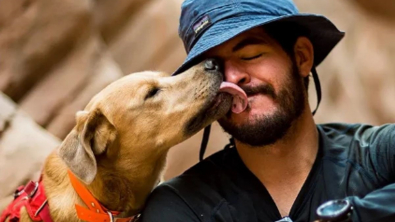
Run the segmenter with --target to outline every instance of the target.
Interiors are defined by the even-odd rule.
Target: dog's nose
[[[208,71],[221,71],[220,65],[218,61],[215,59],[207,59],[205,62],[204,67],[205,65],[205,70]]]

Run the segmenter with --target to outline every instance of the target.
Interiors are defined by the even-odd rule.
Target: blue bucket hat
[[[185,49],[188,54],[182,65],[172,75],[179,74],[198,62],[203,54],[214,47],[219,45],[248,30],[256,27],[270,24],[275,27],[275,23],[286,22],[304,29],[304,36],[308,37],[312,43],[314,48],[314,65],[311,71],[315,83],[317,94],[317,106],[313,113],[315,114],[321,99],[321,90],[318,76],[315,67],[319,65],[336,45],[344,36],[344,32],[339,31],[334,24],[325,17],[321,15],[314,14],[300,13],[292,0],[185,0],[181,7],[181,14],[179,28],[179,35],[183,42]],[[208,141],[211,126],[207,126],[204,131],[199,157],[202,161]],[[234,145],[232,137],[231,142],[226,147]]]
[[[321,15],[314,14],[300,13],[292,0],[186,0],[182,3],[181,10],[181,14],[179,26],[179,35],[183,42],[185,49],[188,54],[182,65],[176,70],[174,74],[178,74],[185,70],[195,63],[197,58],[210,49],[223,43],[239,34],[255,27],[278,22],[291,22],[306,30],[306,37],[308,37],[314,46],[314,65],[318,66],[335,46],[344,36],[344,32],[339,31],[334,24],[325,17]]]

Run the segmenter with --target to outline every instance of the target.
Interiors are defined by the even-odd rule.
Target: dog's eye
[[[160,90],[159,88],[155,87],[150,89],[145,97],[145,101],[146,100],[150,98],[155,96]]]

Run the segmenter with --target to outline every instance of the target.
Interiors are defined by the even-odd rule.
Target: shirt
[[[395,146],[395,125],[391,124],[376,126],[357,124],[343,124],[338,123],[317,125],[319,136],[319,149],[315,162],[292,207],[289,216],[293,222],[307,222],[316,220],[316,209],[323,203],[329,200],[348,198],[353,206],[352,220],[366,222],[395,221],[395,172],[394,168]],[[142,215],[142,222],[200,222],[204,221],[227,222],[254,222],[263,221],[272,222],[282,219],[280,214],[273,200],[264,186],[248,169],[241,160],[235,147],[217,152],[194,166],[181,175],[162,184],[155,189],[150,196]]]

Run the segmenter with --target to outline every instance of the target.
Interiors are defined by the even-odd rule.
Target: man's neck
[[[237,150],[241,158],[246,165],[256,176],[265,178],[268,177],[281,177],[281,174],[289,173],[294,174],[300,171],[307,171],[309,172],[315,160],[318,150],[318,132],[313,119],[308,109],[298,119],[293,122],[291,127],[283,138],[275,143],[270,145],[259,147],[253,147],[235,140],[236,144]]]
[[[294,121],[291,127],[282,139],[271,145],[260,147],[252,147],[236,140],[236,148],[242,160],[249,170],[259,179],[269,192],[276,204],[281,215],[285,216],[289,215],[290,210],[313,165],[317,155],[318,149],[318,132],[316,126],[308,108],[298,119]]]

